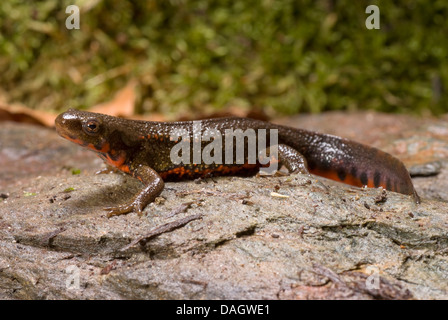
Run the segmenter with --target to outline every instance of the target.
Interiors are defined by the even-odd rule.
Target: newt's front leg
[[[144,189],[139,193],[127,204],[121,205],[117,207],[109,207],[104,209],[108,211],[106,216],[111,217],[117,215],[126,214],[134,210],[137,214],[141,215],[143,210],[149,203],[153,202],[156,197],[163,191],[164,187],[164,182],[157,172],[153,169],[144,165],[140,165],[132,172],[132,176],[140,180],[144,185]]]

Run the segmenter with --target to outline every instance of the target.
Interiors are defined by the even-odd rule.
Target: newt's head
[[[55,121],[56,130],[60,136],[70,141],[96,152],[100,158],[104,160],[109,165],[115,167],[124,172],[129,173],[130,169],[126,162],[127,155],[133,139],[129,137],[128,132],[132,132],[130,123],[123,119],[117,118],[112,116],[84,111],[71,109],[59,115]]]
[[[104,124],[108,116],[79,110],[69,109],[69,110],[59,115],[55,121],[56,130],[60,136],[68,140],[97,152],[109,152],[106,150],[106,141],[105,137],[109,135],[108,131],[110,127]]]

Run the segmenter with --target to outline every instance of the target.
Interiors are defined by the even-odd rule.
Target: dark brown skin
[[[63,137],[97,153],[107,164],[140,180],[145,188],[128,203],[115,208],[106,208],[109,216],[124,214],[133,211],[141,214],[144,208],[158,196],[164,188],[164,181],[174,181],[213,176],[238,175],[245,176],[253,175],[263,166],[259,161],[249,165],[246,153],[243,164],[232,163],[216,164],[172,163],[169,152],[180,141],[170,141],[172,130],[185,129],[193,142],[193,121],[175,122],[151,122],[122,119],[106,115],[70,109],[58,116],[55,122],[57,132]],[[245,118],[219,118],[201,121],[202,133],[207,129],[215,129],[224,135],[226,129],[256,130],[261,129],[278,129],[278,159],[270,159],[278,162],[292,172],[308,172],[359,187],[378,187],[412,196],[417,204],[420,200],[414,188],[409,174],[403,163],[394,157],[377,149],[352,141],[338,137],[274,124],[267,122]],[[202,141],[201,150],[211,141]],[[244,150],[248,150],[248,142],[245,141]]]

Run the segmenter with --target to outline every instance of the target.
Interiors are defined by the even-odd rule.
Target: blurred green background
[[[139,113],[158,112],[168,115],[201,114],[233,107],[244,109],[260,108],[272,115],[339,110],[371,109],[380,111],[425,114],[439,114],[448,111],[446,88],[448,81],[448,1],[403,0],[397,1],[308,0],[301,1],[247,0],[224,1],[194,0],[127,1],[119,0],[68,1],[50,0],[34,2],[30,1],[8,0],[0,3],[0,90],[9,102],[19,102],[36,109],[61,110],[71,107],[87,107],[108,100],[131,79],[136,79],[139,85],[139,100],[136,107]],[[77,4],[81,11],[80,30],[67,30],[65,8],[71,4]],[[369,30],[365,27],[366,7],[371,4],[379,5],[381,30]]]

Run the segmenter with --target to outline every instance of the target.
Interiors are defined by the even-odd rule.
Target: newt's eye
[[[91,120],[86,121],[83,126],[83,130],[88,134],[97,134],[100,128],[100,124],[97,120],[93,119],[89,119]]]

